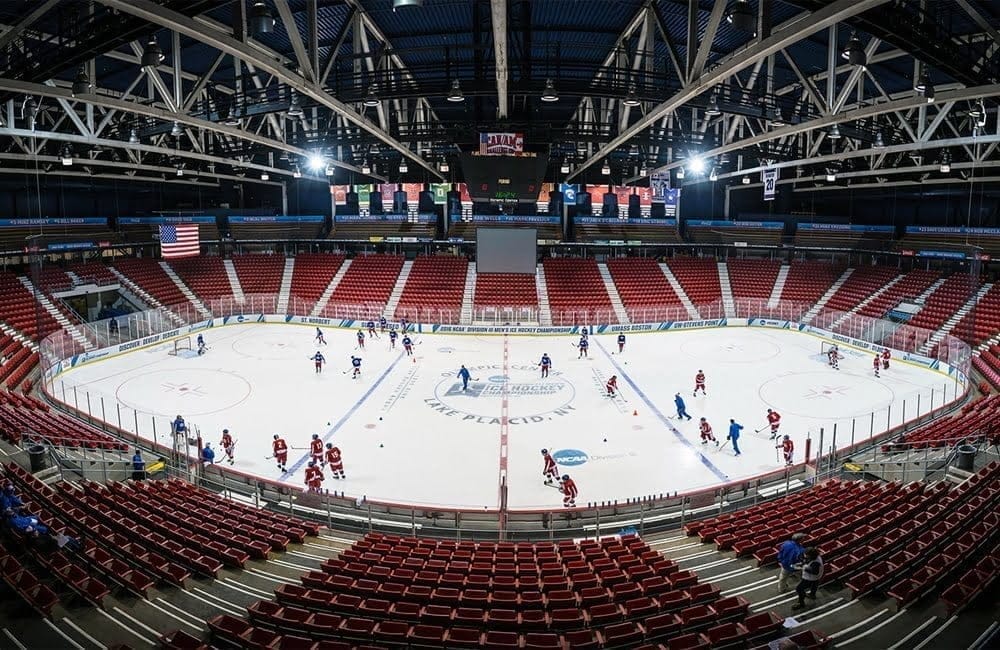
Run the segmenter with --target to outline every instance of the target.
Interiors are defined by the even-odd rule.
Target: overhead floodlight
[[[825,177],[827,182],[835,182],[836,180],[836,173],[831,170],[828,170]]]
[[[72,152],[70,148],[67,146],[62,149],[62,152],[60,158],[61,164],[64,166],[71,166],[73,163]]]
[[[151,36],[144,49],[141,59],[141,67],[146,68],[155,67],[162,63],[165,57],[155,37]]]
[[[85,94],[89,92],[91,88],[91,83],[86,71],[85,66],[81,65],[72,86],[71,92],[73,96]]]
[[[570,166],[569,162],[564,160],[561,165],[560,168],[560,173],[565,174],[571,173],[570,172]]]
[[[366,159],[362,164],[361,169],[362,174],[366,174],[366,175],[371,173],[371,168],[369,163]]]
[[[559,100],[559,96],[554,84],[553,78],[546,78],[545,86],[541,95],[541,101],[546,102],[555,102]]]
[[[129,139],[129,144],[139,144],[140,140],[137,133],[137,130],[133,128],[130,132]]]
[[[699,156],[694,156],[688,164],[688,168],[692,173],[699,174],[704,172],[706,165],[705,160]],[[679,172],[682,174],[684,172]]]
[[[293,169],[293,178],[297,179],[302,177],[302,174],[300,169],[298,165],[295,165]]]
[[[709,179],[712,183],[713,182],[717,181],[718,179],[717,171],[715,167],[713,167],[709,175]]]
[[[460,82],[458,79],[454,79],[451,84],[451,86],[447,97],[447,101],[455,103],[462,102],[464,101],[464,95],[461,88]]]
[[[175,137],[179,137],[183,134],[183,130],[179,122],[175,121],[173,124],[171,131],[171,135]]]
[[[409,7],[416,7],[418,8],[423,6],[423,0],[393,0],[392,6],[394,11],[400,8]]]
[[[629,152],[630,157],[638,157],[640,154],[640,149],[638,143],[633,143],[630,147]]]
[[[719,116],[721,112],[719,108],[716,94],[714,92],[710,97],[708,104],[705,111],[705,115],[711,117]]]
[[[875,137],[874,144],[874,148],[880,149],[885,147],[883,136],[881,131],[877,131]]]
[[[629,83],[625,97],[622,102],[625,106],[633,107],[637,106],[641,103],[637,94],[637,88],[635,83]]]
[[[182,177],[184,173],[182,167],[177,167],[176,172],[176,176],[181,177]]]
[[[326,163],[325,158],[320,154],[315,153],[308,156],[308,165],[310,169],[314,171],[318,171],[324,167]]]
[[[683,166],[676,168],[676,178],[680,180],[685,178],[685,171],[683,167]]]
[[[736,0],[726,16],[727,22],[735,28],[746,33],[756,36],[757,26],[756,16],[748,0]]]
[[[408,164],[405,158],[400,161],[399,168],[399,172],[404,174],[408,172]]]
[[[648,169],[645,162],[643,162],[639,170],[639,175],[643,177],[649,176],[648,175]]]
[[[934,86],[928,83],[924,91],[924,96],[927,103],[931,104],[935,102],[935,93]]]
[[[586,154],[588,150],[588,147],[586,142],[578,142],[577,145],[577,152],[580,154]]]
[[[779,106],[775,105],[770,109],[769,114],[769,119],[773,126],[783,126],[785,123],[781,109]]]
[[[297,94],[292,93],[290,104],[286,114],[288,117],[295,118],[303,117],[304,113],[298,99]]]
[[[743,176],[741,181],[743,185],[748,185],[752,182],[751,181],[750,177],[745,175],[746,176]]]
[[[930,83],[929,76],[924,68],[919,74],[916,79],[913,87],[916,92],[920,93],[924,93],[927,87]]]
[[[439,171],[443,173],[448,173],[450,170],[450,166],[447,160],[445,160],[440,163],[439,167]]]
[[[365,97],[362,104],[366,107],[377,107],[380,103],[375,84],[371,84]]]
[[[979,121],[985,117],[985,107],[983,102],[981,99],[976,102],[972,104],[972,106],[969,111],[969,116],[973,119]]]
[[[950,173],[951,169],[950,164],[950,162],[946,161],[942,161],[939,168],[941,173]]]
[[[854,66],[865,67],[867,63],[867,56],[861,43],[855,32],[852,34],[841,54],[842,59],[847,60],[849,64]]]
[[[266,181],[269,180],[269,174],[266,172],[262,172],[260,177],[262,181]]]
[[[841,135],[838,124],[832,125],[827,134],[828,138],[834,140],[840,139]]]
[[[334,168],[333,166],[328,164],[326,167],[325,171],[325,175],[329,177],[334,175]]]
[[[601,174],[607,176],[611,175],[611,168],[608,162],[606,161],[602,164],[601,170]]]
[[[275,19],[273,14],[265,2],[259,0],[253,4],[250,14],[250,19],[249,24],[251,33],[256,36],[273,32],[275,25]]]

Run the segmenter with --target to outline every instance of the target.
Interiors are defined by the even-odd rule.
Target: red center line
[[[507,503],[506,502],[506,483],[508,464],[509,403],[509,393],[508,389],[509,375],[509,342],[508,335],[504,333],[503,342],[503,351],[501,397],[500,442],[498,488],[499,492],[500,520],[500,535],[502,540],[505,536]]]

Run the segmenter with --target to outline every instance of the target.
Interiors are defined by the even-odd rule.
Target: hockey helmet
[[[274,434],[273,437],[274,440],[278,440],[279,439],[279,435],[278,434]]]
[[[545,448],[544,447],[541,451],[541,452],[543,455],[548,453],[548,450]]]
[[[331,443],[327,443],[326,446],[327,449],[331,449],[333,446],[333,444]]]
[[[313,435],[312,433],[312,439],[318,439],[319,437],[319,435],[314,433]]]
[[[562,477],[563,482],[564,481],[569,480],[569,478],[570,478],[568,474],[564,474]]]

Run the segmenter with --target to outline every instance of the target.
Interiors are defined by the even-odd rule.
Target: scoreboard
[[[471,198],[475,201],[485,201],[496,203],[536,202],[548,164],[548,155],[524,154],[516,156],[486,155],[475,153],[462,153],[463,172]]]

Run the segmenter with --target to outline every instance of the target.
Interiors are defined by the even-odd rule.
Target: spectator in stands
[[[799,542],[806,536],[802,533],[794,533],[790,539],[782,543],[778,552],[778,562],[780,566],[779,580],[778,581],[779,593],[785,593],[788,589],[788,580],[796,571],[796,567],[803,555],[804,549]]]
[[[794,610],[802,610],[805,606],[805,597],[815,600],[818,586],[823,574],[824,569],[823,562],[818,549],[814,547],[811,547],[805,551],[803,559],[801,580],[796,587],[796,592],[798,596],[798,602],[791,608]]]
[[[135,481],[141,481],[146,478],[145,463],[138,448],[137,448],[132,459],[133,469],[132,479]]]
[[[214,465],[215,452],[211,447],[211,443],[206,443],[201,455],[203,463]]]
[[[109,322],[109,334],[116,335],[119,333],[119,326],[116,318],[112,318]]]
[[[23,507],[23,503],[16,492],[13,484],[8,480],[4,482],[0,497],[0,511],[5,511],[10,510],[16,512],[20,511]]]
[[[49,531],[48,527],[40,522],[38,518],[30,514],[24,513],[17,513],[12,509],[8,509],[4,511],[5,521],[7,525],[20,534],[31,538],[36,539],[44,535],[48,535]]]

